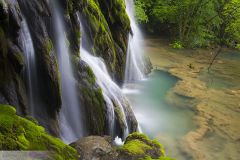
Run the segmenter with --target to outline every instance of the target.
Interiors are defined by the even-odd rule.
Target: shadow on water
[[[128,88],[125,92],[133,108],[135,114],[141,127],[142,131],[152,138],[157,138],[165,146],[167,154],[175,158],[180,159],[178,155],[173,155],[173,154],[181,151],[176,151],[179,147],[177,141],[175,140],[180,139],[190,131],[196,128],[196,125],[193,120],[194,112],[186,107],[178,106],[175,99],[167,98],[167,95],[170,89],[174,87],[178,80],[179,79],[166,72],[158,70],[154,70],[150,75],[148,79],[134,84],[128,84],[127,87]],[[175,96],[184,100],[188,100],[183,97]]]

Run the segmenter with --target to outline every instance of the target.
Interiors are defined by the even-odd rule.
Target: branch
[[[235,13],[233,12],[236,12],[240,7],[240,5],[236,7],[237,8],[231,9],[233,10],[229,13],[227,18],[225,19],[227,19],[231,16],[233,16],[231,15]],[[218,16],[220,15],[218,14],[217,14],[211,18],[208,20],[207,20],[205,24],[208,24],[209,23]]]
[[[216,53],[211,61],[211,62],[208,67],[208,72],[210,72],[211,67],[213,64],[218,55],[221,53],[222,47],[221,45],[220,47]]]

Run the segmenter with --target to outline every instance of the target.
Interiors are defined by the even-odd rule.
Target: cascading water
[[[101,58],[93,56],[83,47],[83,42],[87,40],[83,27],[81,27],[82,38],[81,43],[81,59],[87,63],[91,68],[96,76],[96,80],[97,84],[101,87],[103,93],[104,99],[107,104],[108,110],[108,115],[109,133],[111,136],[115,136],[114,133],[115,133],[114,128],[115,130],[115,114],[114,109],[117,105],[118,106],[122,113],[125,127],[124,134],[124,139],[129,133],[129,131],[125,113],[124,108],[125,103],[126,105],[126,100],[121,90],[117,84],[112,80],[107,70],[107,68],[104,62]],[[80,23],[81,25],[81,22],[79,18]]]
[[[81,111],[79,102],[78,101],[76,89],[76,81],[73,75],[68,46],[66,42],[66,38],[64,25],[63,20],[63,15],[61,15],[60,9],[58,5],[54,0],[51,5],[52,5],[54,24],[55,32],[56,50],[58,54],[58,63],[60,71],[61,83],[62,103],[62,107],[60,113],[60,121],[61,137],[66,143],[70,143],[77,140],[81,137],[82,137],[84,133],[84,129],[82,127]]]
[[[129,83],[129,82],[141,80],[144,78],[144,74],[143,70],[144,66],[143,55],[143,44],[142,42],[143,38],[140,30],[137,25],[134,15],[134,4],[133,0],[126,0],[126,10],[128,15],[130,19],[132,34],[129,34],[129,38],[127,54],[127,58],[125,72],[125,83]]]
[[[131,27],[132,33],[129,34],[128,48],[127,52],[127,56],[125,72],[125,79],[122,91],[127,95],[129,93],[137,93],[140,91],[130,88],[129,88],[128,84],[136,82],[144,79],[145,78],[144,71],[145,64],[144,63],[144,50],[143,46],[144,46],[143,42],[143,38],[140,29],[139,29],[135,18],[134,11],[134,0],[125,0],[126,6],[126,10],[130,20]],[[138,123],[138,132],[142,133],[142,130],[140,125]]]
[[[37,104],[36,103],[36,98],[38,97],[37,92],[37,87],[38,89],[37,82],[37,77],[35,53],[33,45],[33,43],[28,26],[24,17],[21,23],[20,36],[20,40],[19,40],[22,47],[26,63],[25,74],[27,84],[27,88],[28,92],[29,102],[28,101],[30,115],[35,116],[34,108]]]

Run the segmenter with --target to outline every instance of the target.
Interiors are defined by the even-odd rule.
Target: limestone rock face
[[[55,136],[59,136],[59,129],[58,118],[62,103],[61,96],[59,68],[57,61],[57,55],[54,44],[53,25],[53,15],[49,0],[1,0],[0,3],[0,65],[0,104],[10,104],[16,108],[19,115],[26,116],[30,114],[28,87],[24,76],[27,63],[23,54],[24,50],[21,45],[19,36],[22,22],[25,20],[28,26],[33,43],[36,59],[36,67],[39,85],[38,98],[41,104],[35,108],[37,114],[35,118],[38,120],[39,124],[45,127],[48,132]],[[91,70],[80,58],[80,40],[81,36],[77,13],[79,13],[84,21],[84,24],[90,44],[89,49],[93,54],[104,59],[111,77],[118,83],[121,84],[124,74],[126,56],[128,40],[128,35],[130,31],[130,23],[127,15],[125,11],[125,4],[124,0],[112,1],[105,0],[101,1],[95,0],[59,0],[60,5],[63,10],[64,22],[66,30],[66,36],[69,43],[70,56],[72,63],[75,78],[77,82],[77,88],[78,98],[82,105],[84,113],[84,119],[86,126],[88,135],[103,135],[107,134],[108,127],[107,120],[107,107],[102,94],[101,88],[96,84],[95,77]],[[130,128],[130,132],[136,131],[137,127],[136,119],[130,107],[126,102],[125,110]],[[118,116],[117,123],[118,121],[119,134],[123,134],[123,127],[121,121],[121,116]]]
[[[86,32],[90,38],[91,47],[94,54],[103,58],[107,66],[109,71],[114,79],[120,84],[123,82],[126,59],[128,37],[130,30],[130,22],[125,10],[125,4],[124,0],[118,0],[120,1],[112,0],[100,0],[102,1],[95,0],[91,0],[81,4],[82,11],[81,9],[81,14],[84,20],[85,20],[83,24],[86,29]]]
[[[40,114],[36,116],[41,124],[44,125],[49,132],[55,135],[58,135],[57,119],[57,115],[61,105],[61,100],[58,69],[55,53],[52,46],[52,41],[50,37],[48,25],[51,21],[49,7],[45,0],[38,1],[38,0],[27,1],[23,0],[16,1],[6,0],[2,0],[0,6],[4,16],[0,26],[3,40],[1,40],[1,44],[4,43],[0,55],[4,65],[1,69],[0,74],[2,78],[1,79],[0,95],[4,101],[0,102],[1,103],[10,104],[16,107],[19,114],[25,115],[29,114],[29,110],[26,92],[26,88],[23,76],[23,73],[27,63],[24,60],[23,48],[21,46],[20,31],[23,20],[26,20],[33,41],[37,62],[37,68],[39,80],[39,99],[41,96],[42,108],[37,108],[36,112]],[[45,121],[51,122],[49,124]]]

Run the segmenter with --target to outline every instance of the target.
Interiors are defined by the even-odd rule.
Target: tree
[[[139,20],[140,25],[141,24],[148,29],[147,30],[161,34],[164,32],[163,30],[167,31],[172,38],[181,42],[184,46],[191,47],[200,47],[209,46],[214,44],[218,44],[220,45],[224,44],[232,47],[235,45],[240,47],[239,43],[240,37],[240,14],[239,10],[240,6],[240,0],[136,0],[135,4],[138,11],[136,15],[143,18]]]

